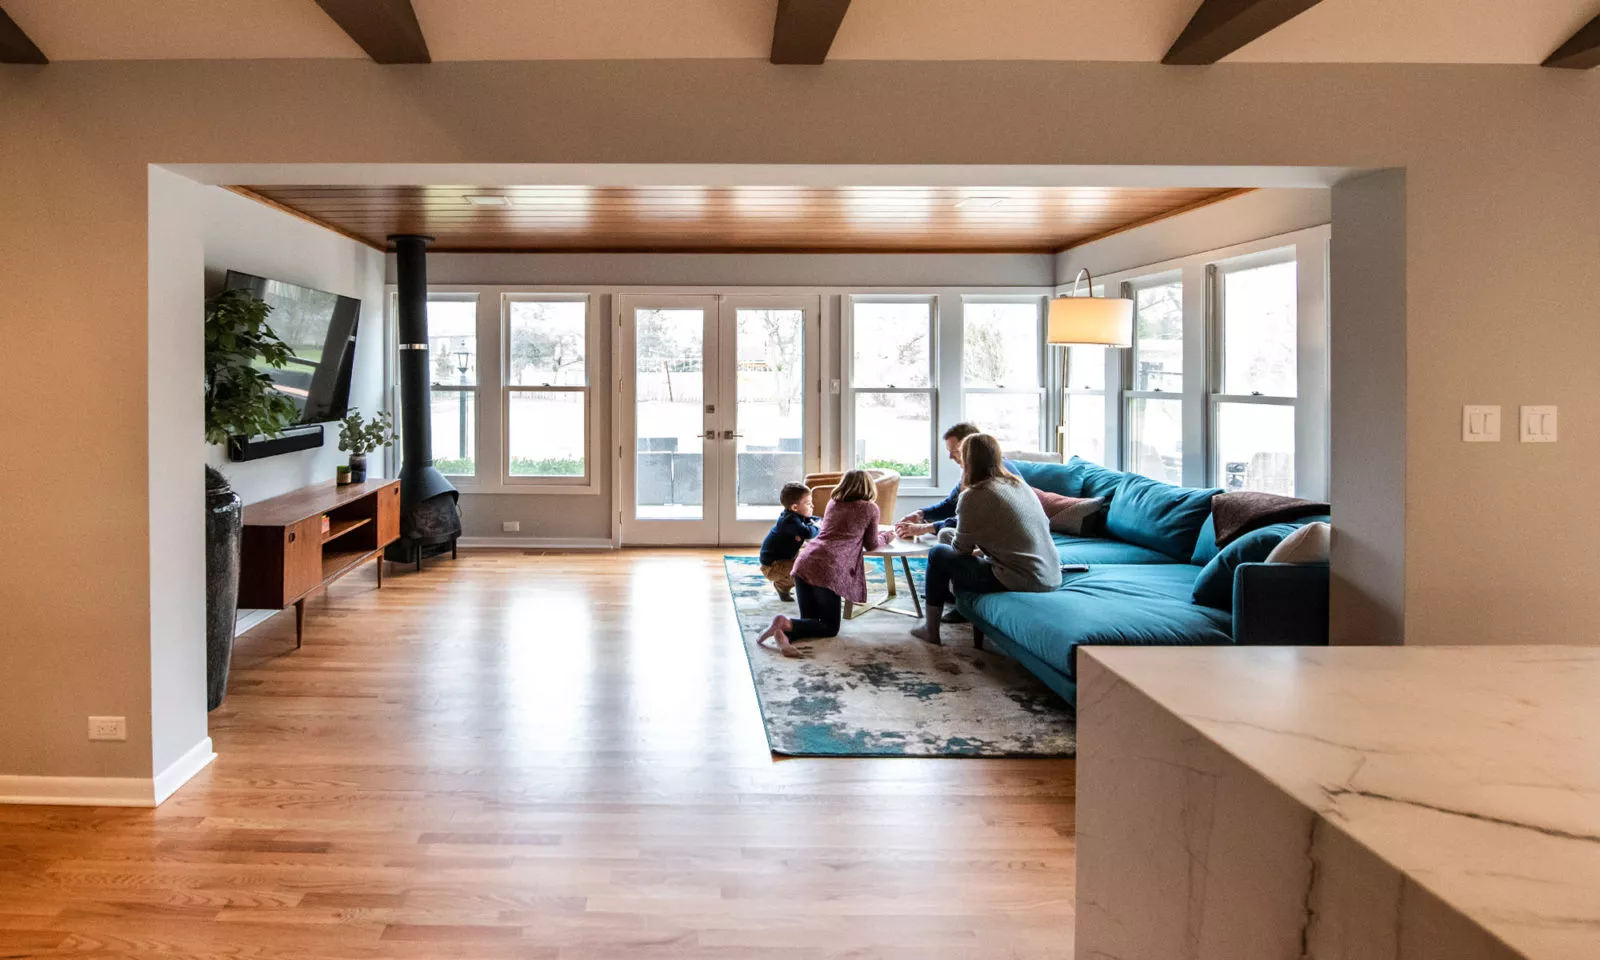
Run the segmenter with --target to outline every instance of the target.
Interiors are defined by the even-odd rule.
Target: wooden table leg
[[[304,599],[295,601],[296,649],[300,649],[302,644],[303,632],[304,608]]]
[[[376,557],[376,570],[377,588],[381,589],[383,585],[384,559],[381,553]]]
[[[886,599],[897,596],[896,579],[892,557],[880,557],[884,571],[887,588]]]

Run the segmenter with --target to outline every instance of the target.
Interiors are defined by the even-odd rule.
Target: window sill
[[[592,496],[601,494],[601,485],[596,483],[457,483],[458,489],[462,494],[479,495]]]

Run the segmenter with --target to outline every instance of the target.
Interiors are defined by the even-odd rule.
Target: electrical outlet
[[[120,716],[90,716],[88,720],[88,738],[92,741],[126,741],[127,735],[125,718]]]
[[[511,533],[520,532],[520,521],[503,521],[501,525],[503,533]]]

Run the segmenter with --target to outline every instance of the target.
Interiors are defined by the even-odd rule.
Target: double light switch
[[[1496,405],[1468,405],[1463,407],[1462,438],[1464,442],[1499,442],[1501,438],[1501,408]],[[1519,410],[1519,440],[1525,443],[1552,443],[1557,441],[1557,406],[1521,406]]]

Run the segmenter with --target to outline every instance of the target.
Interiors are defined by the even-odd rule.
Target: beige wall
[[[151,571],[150,421],[193,414],[181,400],[150,389],[146,351],[172,317],[150,315],[146,296],[148,163],[252,161],[898,163],[1320,165],[1405,168],[1406,364],[1405,420],[1404,623],[1408,642],[1600,641],[1600,561],[1587,530],[1600,402],[1592,373],[1600,342],[1593,304],[1600,303],[1600,75],[1517,67],[1227,65],[1193,69],[1144,64],[996,63],[831,63],[817,70],[776,69],[762,62],[487,63],[385,68],[361,62],[79,63],[0,69],[0,320],[12,366],[0,381],[6,416],[0,501],[11,506],[0,573],[0,646],[7,696],[0,698],[0,772],[148,771],[149,746],[114,756],[85,749],[84,716],[148,708],[152,609],[170,591]],[[1461,445],[1461,403],[1560,404],[1560,444]],[[195,446],[191,461],[175,452],[174,475],[198,475],[204,449]],[[1360,277],[1334,278],[1335,323],[1343,295]],[[1085,128],[1072,104],[1116,121]],[[1353,352],[1345,374],[1359,383],[1363,360]],[[150,410],[150,395],[183,408]]]

